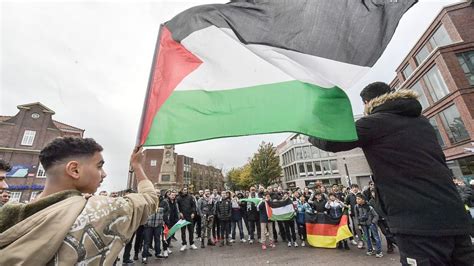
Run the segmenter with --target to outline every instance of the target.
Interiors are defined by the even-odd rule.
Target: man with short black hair
[[[373,179],[377,196],[376,202],[382,212],[382,216],[386,217],[390,228],[394,234],[400,253],[400,260],[403,265],[471,265],[474,260],[474,253],[469,233],[469,220],[461,200],[451,179],[451,172],[447,166],[444,154],[437,140],[436,134],[428,119],[421,115],[422,108],[417,99],[418,95],[412,90],[401,89],[395,92],[384,82],[376,82],[365,87],[360,94],[365,105],[366,116],[356,121],[358,140],[350,142],[333,142],[310,137],[309,141],[318,148],[332,152],[350,150],[358,147],[362,148],[374,175]]]
[[[0,209],[0,249],[3,253],[0,257],[0,265],[86,265],[112,265],[124,245],[139,225],[145,222],[148,216],[157,210],[158,199],[153,185],[147,178],[141,164],[144,156],[141,148],[137,147],[131,155],[130,164],[135,174],[138,186],[138,193],[116,198],[97,196],[82,197],[83,193],[94,194],[106,176],[103,166],[105,162],[102,156],[102,147],[91,138],[84,139],[68,137],[54,139],[40,153],[40,161],[44,168],[47,176],[44,191],[35,201],[27,204],[8,204]]]

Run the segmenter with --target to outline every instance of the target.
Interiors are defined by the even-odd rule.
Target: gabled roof
[[[29,109],[33,106],[39,106],[43,109],[42,111],[46,113],[56,114],[55,113],[55,112],[41,103],[39,102],[36,102],[32,103],[20,105],[17,106],[18,109]]]
[[[71,131],[84,132],[85,130],[69,125],[55,120],[53,120],[54,125],[60,130],[63,131]],[[3,122],[13,117],[14,116],[4,116],[0,115],[0,122]]]

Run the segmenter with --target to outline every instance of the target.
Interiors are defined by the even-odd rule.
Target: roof
[[[54,120],[53,121],[54,124],[59,130],[64,131],[74,131],[83,132],[84,130],[67,124]],[[6,116],[0,115],[0,122],[3,122],[13,117],[14,116]]]
[[[36,102],[32,103],[20,105],[17,106],[18,109],[30,109],[31,106],[35,106],[37,105],[41,107],[43,112],[48,113],[55,114],[55,112],[41,103],[39,102]]]

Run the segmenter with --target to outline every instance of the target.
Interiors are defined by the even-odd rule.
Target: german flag
[[[321,213],[314,214],[310,213],[305,213],[305,222],[306,226],[307,240],[310,245],[314,247],[331,248],[336,248],[338,242],[342,240],[346,239],[352,236],[352,234],[348,226],[348,216],[346,211],[340,219],[332,219],[329,215]]]

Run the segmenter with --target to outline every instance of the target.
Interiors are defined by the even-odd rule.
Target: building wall
[[[280,164],[283,170],[282,185],[287,188],[302,188],[306,186],[312,186],[318,181],[326,185],[335,184],[335,183],[347,186],[351,183],[357,183],[362,186],[366,185],[371,175],[371,171],[369,166],[361,149],[356,149],[349,151],[336,153],[326,152],[315,147],[308,142],[307,137],[298,134],[294,134],[283,143],[277,146],[277,152],[280,158]],[[324,165],[326,165],[329,160],[329,168],[325,170]],[[316,167],[319,163],[321,167],[321,171]]]
[[[467,148],[472,148],[474,141],[474,86],[470,84],[461,66],[458,55],[469,51],[474,51],[474,21],[472,1],[454,5],[444,8],[434,20],[397,69],[397,74],[390,86],[398,88],[411,88],[419,80],[430,106],[423,111],[423,115],[436,121],[438,125],[438,131],[444,143],[443,149],[448,165],[453,172],[453,176],[463,178],[467,181],[474,178],[474,157],[472,153],[465,152]],[[451,142],[448,135],[449,129],[443,123],[441,113],[454,105],[458,111],[468,135],[465,140]],[[443,81],[446,85],[449,93],[438,100],[432,97],[428,85],[423,78],[434,65],[438,68]],[[430,40],[440,27],[444,27],[452,43],[434,47],[430,44]],[[416,54],[425,46],[433,50],[424,62],[417,62]],[[402,72],[408,63],[415,70],[411,76],[405,77]]]
[[[15,116],[10,117],[0,116],[0,157],[8,162],[12,165],[23,165],[29,167],[27,177],[8,177],[8,183],[12,192],[21,192],[21,196],[20,201],[25,202],[30,200],[31,193],[35,192],[37,193],[43,189],[46,178],[37,176],[40,165],[39,158],[39,151],[55,138],[68,135],[71,136],[82,137],[84,130],[79,129],[75,130],[71,126],[69,131],[65,132],[56,126],[52,117],[55,113],[39,103],[34,104],[22,105],[18,107],[19,111]],[[36,132],[35,138],[31,146],[27,146],[21,144],[25,130],[31,130]],[[39,114],[39,118],[32,118],[32,114]]]

